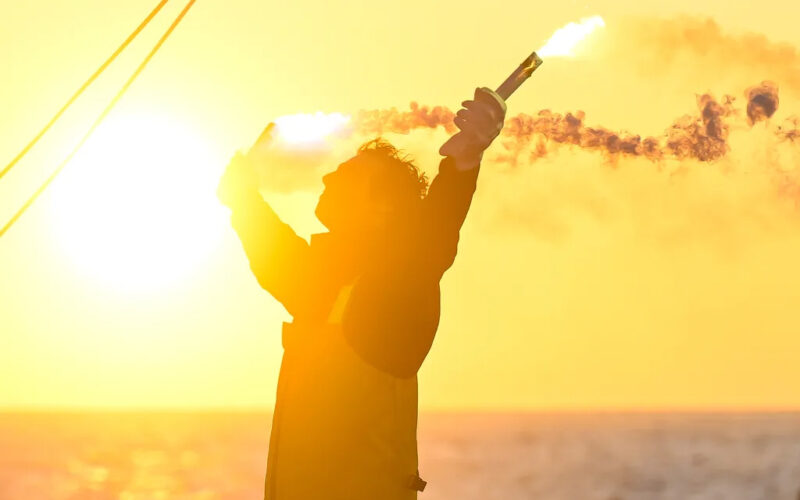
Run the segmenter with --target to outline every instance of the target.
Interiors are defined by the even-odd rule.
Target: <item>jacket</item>
[[[411,500],[425,486],[417,472],[417,373],[430,348],[440,319],[440,277],[454,262],[460,231],[475,190],[479,167],[464,172],[456,169],[452,158],[444,158],[420,208],[389,234],[378,252],[364,252],[338,241],[335,232],[313,235],[309,244],[280,219],[260,197],[251,199],[245,206],[234,209],[231,221],[241,240],[251,268],[260,285],[282,303],[294,320],[283,325],[282,341],[284,349],[270,439],[265,495],[268,500],[320,499],[341,500]]]

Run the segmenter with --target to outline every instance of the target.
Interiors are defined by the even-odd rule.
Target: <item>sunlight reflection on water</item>
[[[420,424],[420,469],[429,486],[420,500],[471,499],[653,499],[794,500],[800,487],[800,415],[488,415],[423,415]],[[208,500],[261,499],[270,420],[269,414],[135,414],[131,413],[43,414],[0,414],[0,500]]]

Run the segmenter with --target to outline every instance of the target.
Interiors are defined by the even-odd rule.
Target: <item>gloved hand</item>
[[[454,157],[458,168],[464,170],[475,167],[480,163],[483,153],[499,134],[503,126],[507,107],[504,100],[496,93],[488,88],[484,87],[476,89],[474,99],[462,102],[463,108],[457,112],[454,123],[460,130],[457,134],[450,138],[440,149],[440,155]]]
[[[218,199],[226,206],[233,208],[244,205],[252,201],[261,199],[259,192],[259,177],[255,167],[259,162],[260,156],[272,141],[272,131],[275,123],[270,123],[246,155],[237,152],[228,165],[218,185],[217,194]]]

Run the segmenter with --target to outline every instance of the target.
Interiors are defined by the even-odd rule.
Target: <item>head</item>
[[[379,138],[363,144],[354,157],[339,165],[338,169],[322,177],[325,188],[320,198],[315,212],[318,218],[330,231],[358,234],[367,234],[384,231],[394,226],[415,211],[425,194],[428,184],[426,176],[406,157],[390,144]]]

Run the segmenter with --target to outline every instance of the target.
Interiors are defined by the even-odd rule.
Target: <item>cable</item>
[[[63,169],[68,164],[110,112],[150,61],[181,21],[193,5],[196,0],[189,0],[189,1],[142,62],[133,73],[103,111],[93,123],[78,143],[59,165],[56,169],[25,203],[0,231],[1,238],[52,182]]]
[[[0,172],[0,180],[9,171],[13,168],[20,159],[27,154],[30,150],[74,102],[97,78],[117,57],[150,22],[169,0],[161,0],[159,3],[137,27],[114,52],[83,84],[68,100],[38,133]]]

